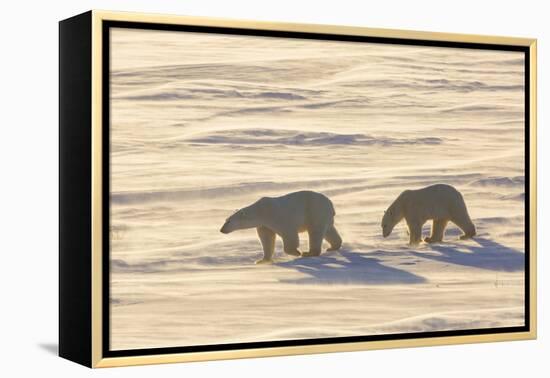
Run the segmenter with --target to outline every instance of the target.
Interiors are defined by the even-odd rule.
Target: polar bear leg
[[[422,236],[422,229],[423,223],[417,220],[407,220],[407,224],[409,231],[409,245],[413,246],[417,245],[421,242]]]
[[[431,236],[427,238],[425,238],[425,242],[430,243],[441,242],[443,239],[445,229],[447,225],[448,221],[447,219],[434,219],[433,222],[432,227]]]
[[[257,233],[262,245],[264,254],[263,259],[256,261],[257,264],[262,263],[271,262],[274,253],[275,245],[275,239],[276,235],[273,231],[268,228],[264,227],[257,227]]]
[[[335,225],[330,225],[332,226],[329,226],[325,234],[325,235],[324,239],[328,241],[330,243],[330,247],[327,251],[334,251],[339,250],[342,244],[342,240],[341,237],[338,232],[334,226]]]
[[[293,232],[288,232],[282,235],[281,235],[283,240],[284,250],[285,253],[290,255],[297,256],[301,256],[301,252],[298,250],[299,244],[299,237],[297,233]]]
[[[312,227],[308,230],[309,240],[309,251],[302,255],[307,257],[312,256],[319,256],[321,253],[322,244],[326,231],[326,225],[321,226],[320,225]]]

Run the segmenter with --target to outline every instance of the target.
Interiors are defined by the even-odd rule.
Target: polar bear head
[[[256,228],[262,226],[271,219],[273,218],[273,212],[274,208],[273,203],[273,198],[267,197],[263,197],[247,207],[238,210],[227,218],[223,226],[221,227],[220,232],[227,234],[237,230]]]
[[[411,196],[410,197],[411,191],[405,189],[389,207],[384,213],[381,224],[383,236],[388,237],[394,229],[395,225],[399,223],[404,217],[404,205],[408,202],[410,202]]]
[[[239,209],[233,214],[227,218],[223,226],[221,227],[220,232],[227,234],[237,230],[247,229],[250,228],[257,227],[257,217],[254,210],[249,207],[247,208]]]
[[[393,230],[393,229],[398,222],[395,215],[395,209],[390,208],[384,212],[384,215],[381,224],[383,237],[385,238],[389,236]]]
[[[220,231],[225,234],[233,232],[233,231],[258,227],[264,224],[265,220],[273,216],[273,212],[272,199],[268,197],[263,197],[249,206],[238,210],[228,218],[226,220]]]

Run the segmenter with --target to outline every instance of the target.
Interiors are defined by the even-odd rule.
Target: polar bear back
[[[464,200],[460,192],[450,185],[442,184],[437,184],[415,190],[406,190],[401,197],[402,206],[405,214],[413,214],[422,219],[451,219],[457,214],[463,214],[466,210]]]
[[[289,226],[297,228],[301,231],[305,231],[309,226],[321,220],[329,224],[333,223],[335,212],[332,202],[327,197],[320,193],[311,191],[298,191],[278,197],[273,197],[269,199],[275,206],[275,211],[285,219]]]

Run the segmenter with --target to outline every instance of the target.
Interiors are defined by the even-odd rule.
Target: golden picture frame
[[[105,367],[534,339],[536,335],[536,195],[536,39],[322,25],[281,23],[103,11],[94,10],[59,22],[60,136],[59,356],[89,367]],[[335,207],[335,223],[342,235],[336,251],[311,257],[284,256],[272,264],[254,265],[254,254],[262,254],[255,233],[225,235],[223,224],[241,213],[228,211],[249,204],[252,199],[294,190],[319,190],[331,197]],[[378,229],[389,198],[420,185],[449,183],[462,190],[478,232],[473,241],[433,244],[421,241],[420,251],[414,248],[411,224],[407,227],[413,248],[406,247],[399,228],[386,240]],[[425,161],[446,150],[451,155],[468,150],[469,165],[457,159],[448,167],[451,157],[434,166]],[[378,312],[367,315],[365,298],[386,298],[394,302],[378,303]],[[401,317],[387,309],[417,294],[419,303],[394,310],[408,314]],[[443,304],[444,296],[459,295],[455,287],[476,299],[461,307],[464,296]],[[308,326],[304,309],[315,307],[315,311],[331,314],[315,317]],[[280,248],[274,233],[270,255],[258,230],[268,261]],[[260,296],[249,289],[260,276],[267,293]],[[276,182],[257,161],[276,171],[288,180]],[[287,300],[293,291],[304,292],[299,301],[315,298],[315,304]],[[262,315],[259,308],[271,313],[281,306],[288,310],[290,315]],[[301,326],[290,327],[283,316],[293,316]],[[425,167],[446,173],[410,173]],[[357,311],[340,320],[339,313],[356,307]],[[391,321],[380,326],[380,314],[390,314]],[[346,291],[353,293],[345,304],[342,296]],[[224,301],[224,295],[235,296],[233,303]],[[373,207],[369,220],[360,218]],[[306,166],[324,173],[304,172]],[[201,326],[188,322],[205,318]],[[330,170],[331,180],[320,177]]]

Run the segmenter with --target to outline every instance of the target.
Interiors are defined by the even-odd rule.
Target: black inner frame
[[[103,250],[102,265],[103,276],[102,303],[103,335],[102,357],[118,357],[200,352],[230,350],[345,343],[405,339],[421,339],[439,337],[498,334],[516,332],[527,332],[531,329],[530,318],[530,163],[530,60],[529,47],[525,46],[456,42],[364,36],[248,29],[220,27],[160,24],[156,23],[117,21],[102,21],[102,110],[103,146],[102,167]],[[339,41],[363,43],[374,43],[478,49],[485,50],[519,51],[524,53],[524,72],[525,166],[525,233],[524,310],[524,326],[409,333],[304,339],[187,346],[120,350],[110,350],[110,240],[109,236],[110,222],[110,31],[113,27],[122,28],[220,34]]]

